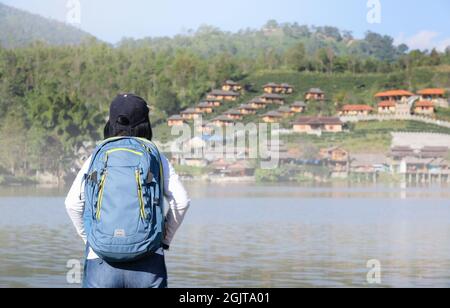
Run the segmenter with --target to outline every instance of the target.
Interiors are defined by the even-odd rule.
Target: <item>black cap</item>
[[[109,125],[110,131],[113,135],[120,131],[130,132],[134,128],[143,123],[148,122],[149,124],[149,114],[150,110],[146,101],[140,97],[133,94],[119,94],[113,101],[110,107],[110,114]]]

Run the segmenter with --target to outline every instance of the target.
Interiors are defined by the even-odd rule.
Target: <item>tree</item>
[[[299,43],[287,50],[286,55],[286,61],[288,65],[288,66],[296,70],[301,71],[305,69],[305,62],[306,52],[305,47],[303,43]]]

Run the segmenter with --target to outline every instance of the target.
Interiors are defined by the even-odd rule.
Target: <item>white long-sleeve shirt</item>
[[[164,244],[169,245],[172,241],[183,220],[190,205],[190,201],[187,193],[185,189],[173,167],[164,155],[161,153],[164,181],[164,193],[169,207],[166,216],[165,233]],[[79,172],[69,192],[65,201],[67,212],[73,223],[79,235],[83,240],[86,245],[87,242],[87,235],[84,226],[83,217],[85,206],[84,183],[83,178],[88,172],[92,157],[90,157],[84,164],[82,168]],[[90,260],[99,258],[91,249],[87,258]],[[158,253],[162,254],[162,249]]]

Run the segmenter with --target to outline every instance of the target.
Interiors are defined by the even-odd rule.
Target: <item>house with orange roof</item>
[[[449,106],[449,102],[446,97],[447,93],[445,89],[439,88],[427,88],[429,89],[424,89],[417,92],[418,95],[420,95],[422,101],[432,101],[436,107],[448,108]]]
[[[340,115],[347,116],[366,116],[373,112],[374,108],[368,105],[344,105],[339,113]]]
[[[380,103],[378,104],[379,112],[381,108],[382,113],[409,114],[411,113],[410,105],[408,103],[409,99],[414,96],[414,93],[404,90],[390,90],[388,91],[380,92],[375,95],[375,97],[378,101]],[[396,106],[391,106],[393,102]]]
[[[378,103],[378,113],[381,114],[395,114],[396,112],[396,102],[392,101],[382,101]]]
[[[427,115],[429,116],[434,114],[435,110],[435,106],[433,102],[431,101],[419,101],[415,103],[414,109],[414,113],[420,115]]]

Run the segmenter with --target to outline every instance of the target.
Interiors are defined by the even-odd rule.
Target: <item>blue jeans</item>
[[[90,260],[86,260],[83,283],[83,288],[167,288],[167,273],[165,261],[165,256],[156,253],[137,261],[129,263],[124,263],[110,264],[100,259]]]

